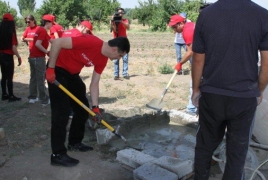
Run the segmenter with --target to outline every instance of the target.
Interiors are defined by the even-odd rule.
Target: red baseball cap
[[[14,21],[14,19],[12,15],[13,14],[7,13],[5,13],[2,18],[3,21]]]
[[[81,24],[82,25],[88,28],[90,32],[90,34],[92,34],[93,36],[92,30],[93,32],[93,27],[91,23],[90,22],[85,20],[86,21],[82,21]]]
[[[177,24],[178,23],[186,21],[185,20],[185,18],[179,15],[173,15],[172,17],[171,15],[170,21],[168,25],[169,26],[173,26]]]
[[[54,16],[49,14],[47,14],[43,16],[42,19],[43,20],[51,21],[53,25],[54,24],[55,24],[54,20]]]

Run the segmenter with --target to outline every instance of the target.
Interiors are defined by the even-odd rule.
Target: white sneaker
[[[35,104],[34,103],[39,101],[39,99],[37,98],[35,99],[31,99],[30,98],[29,103]]]

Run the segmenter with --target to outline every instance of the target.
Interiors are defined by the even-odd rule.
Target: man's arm
[[[192,86],[193,92],[192,97],[192,101],[195,106],[198,107],[198,100],[201,94],[200,91],[199,87],[200,87],[202,75],[205,62],[205,54],[193,53],[192,70]]]
[[[268,83],[268,75],[267,77],[268,71],[268,51],[260,51],[261,59],[260,73],[259,74],[258,84],[261,94],[259,101],[260,104],[262,100],[263,93]]]
[[[99,91],[99,83],[101,75],[94,71],[93,72],[93,73],[90,85],[90,93],[92,104],[92,106],[98,106],[99,104],[98,105]]]
[[[130,26],[128,22],[128,20],[124,21],[122,20],[121,22],[125,27],[128,31],[130,27]]]
[[[193,55],[192,46],[192,42],[191,44],[187,44],[186,46],[187,50],[183,57],[182,58],[180,62],[182,64],[186,63],[192,56]]]
[[[55,68],[56,61],[60,51],[62,48],[67,49],[72,49],[72,38],[68,37],[64,38],[59,38],[52,41],[51,44],[49,60],[49,64],[48,67],[53,68]]]

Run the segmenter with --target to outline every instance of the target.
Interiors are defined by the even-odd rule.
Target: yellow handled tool
[[[69,91],[62,85],[56,80],[55,80],[54,84],[56,85],[62,90],[71,98],[76,102],[91,115],[92,115],[93,117],[97,115],[84,104],[78,99]],[[122,140],[126,142],[127,140],[121,135],[117,132],[116,132],[114,128],[107,123],[102,119],[100,123],[102,124],[113,133],[117,136],[121,138]]]

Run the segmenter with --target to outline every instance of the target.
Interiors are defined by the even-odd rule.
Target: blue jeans
[[[176,52],[177,62],[177,63],[181,61],[182,57],[182,53],[181,48],[183,48],[186,52],[186,45],[185,44],[175,43],[174,44]]]
[[[122,73],[123,77],[126,76],[128,76],[128,54],[127,54],[122,57],[123,63],[123,71]],[[120,72],[119,63],[119,59],[115,59],[114,61],[113,59],[114,65],[114,75],[115,77],[119,77],[119,70]]]
[[[193,104],[191,99],[193,90],[192,89],[192,79],[190,82],[190,90],[189,101],[187,107],[186,112],[192,113],[196,113],[197,111],[197,109]]]

